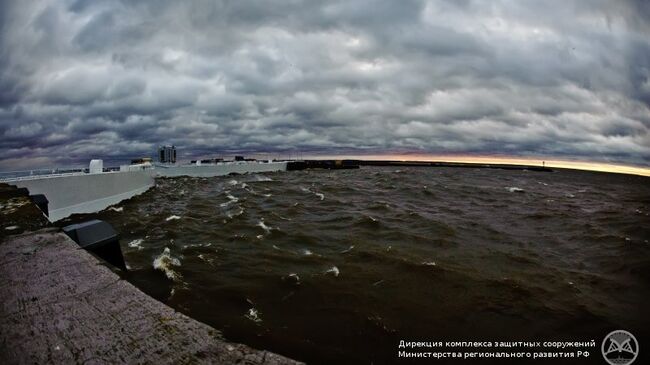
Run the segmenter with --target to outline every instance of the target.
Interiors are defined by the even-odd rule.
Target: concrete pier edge
[[[0,183],[0,364],[33,364],[37,363],[72,364],[297,364],[298,362],[273,353],[225,341],[218,330],[197,321],[152,298],[121,278],[96,257],[81,248],[66,235],[50,225],[38,208],[26,197],[16,193],[16,188]]]
[[[0,245],[0,315],[0,364],[53,363],[138,363],[297,364],[297,362],[269,352],[256,350],[244,345],[225,342],[217,330],[184,315],[148,296],[129,283],[122,279],[89,253],[78,247],[76,243],[55,229],[51,228],[5,238]]]

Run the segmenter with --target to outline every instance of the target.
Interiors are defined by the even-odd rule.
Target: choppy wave
[[[225,213],[228,218],[231,219],[238,216],[243,214],[245,211],[245,210],[242,206],[238,205],[227,210],[226,211]]]
[[[321,201],[325,199],[325,195],[324,194],[319,192],[313,191],[311,189],[303,187],[300,187],[301,191],[313,194],[318,197]]]
[[[267,226],[263,220],[259,220],[261,221],[258,221],[257,225],[265,231],[265,233],[270,233],[272,229],[271,227]]]
[[[517,193],[521,193],[525,192],[525,190],[521,188],[517,187],[506,187],[506,190],[513,193],[515,192]]]
[[[170,279],[174,281],[179,281],[182,276],[178,272],[174,270],[174,267],[178,267],[182,265],[179,259],[175,257],[172,257],[170,249],[167,247],[165,247],[162,253],[154,259],[153,264],[154,269],[164,272],[166,276]]]
[[[134,239],[128,243],[128,247],[133,248],[142,249],[142,248],[141,244],[143,243],[143,239]]]
[[[300,283],[300,278],[298,274],[296,273],[290,273],[287,275],[282,277],[282,278],[284,281],[294,285],[299,285]]]
[[[253,175],[255,176],[256,181],[261,182],[269,182],[274,180],[269,177],[264,175],[257,174]]]
[[[261,323],[262,321],[262,319],[260,317],[260,312],[255,308],[250,308],[246,314],[245,313],[245,317],[252,321],[256,323]]]
[[[500,170],[432,168],[362,168],[358,170],[326,171],[318,170],[208,178],[159,179],[157,188],[121,203],[121,214],[108,210],[95,215],[82,215],[79,219],[100,218],[112,224],[124,238],[124,257],[132,268],[129,280],[169,305],[223,331],[226,337],[315,363],[392,363],[396,356],[381,349],[395,349],[395,338],[430,338],[434,328],[437,338],[500,338],[505,333],[518,338],[555,339],[561,327],[563,336],[579,339],[602,335],[616,324],[641,335],[650,321],[637,313],[650,300],[650,224],[650,185],[647,178],[560,170],[550,173]],[[345,337],[336,331],[346,327]]]
[[[332,267],[324,272],[327,274],[331,274],[336,277],[338,277],[340,273],[340,271],[337,266],[332,266]]]

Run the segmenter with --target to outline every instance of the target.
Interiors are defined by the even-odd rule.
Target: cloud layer
[[[650,4],[646,1],[567,0],[559,1],[327,1],[113,1],[81,0],[20,1],[3,1],[0,10],[0,168],[7,169],[82,162],[94,157],[116,160],[153,154],[158,144],[175,143],[185,157],[243,152],[274,152],[371,153],[394,152],[536,155],[585,158],[650,165]]]

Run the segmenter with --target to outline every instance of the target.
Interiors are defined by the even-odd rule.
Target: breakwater
[[[308,160],[292,161],[288,163],[287,170],[291,171],[309,169],[356,169],[362,166],[415,167],[464,168],[498,169],[505,170],[523,170],[545,172],[550,172],[554,170],[545,166],[506,164],[478,163],[444,162],[436,161],[407,161],[385,160],[365,160],[343,159],[340,160]]]
[[[554,171],[551,169],[543,166],[527,165],[505,164],[479,163],[442,162],[438,161],[404,161],[382,160],[349,160],[351,164],[355,163],[362,166],[383,166],[406,167],[434,167],[457,168],[483,168],[490,169],[513,170],[522,170],[548,172]]]

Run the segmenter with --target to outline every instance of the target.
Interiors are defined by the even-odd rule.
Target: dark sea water
[[[591,362],[601,364],[600,342],[613,329],[628,329],[650,352],[650,304],[650,179],[636,176],[562,170],[542,172],[449,168],[406,168],[363,167],[358,170],[329,171],[317,170],[207,178],[158,179],[155,189],[98,214],[73,217],[61,224],[94,217],[108,221],[120,232],[123,252],[130,270],[126,278],[147,293],[190,316],[221,330],[226,338],[316,364],[397,362],[398,341],[560,340],[597,341]]]

